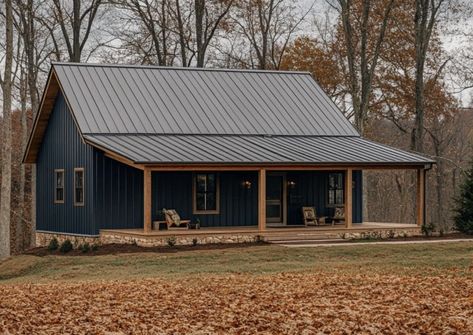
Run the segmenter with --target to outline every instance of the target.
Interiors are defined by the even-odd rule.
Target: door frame
[[[281,202],[282,200],[281,207],[281,215],[282,221],[280,222],[269,222],[266,218],[267,225],[270,226],[286,226],[287,224],[287,179],[286,172],[276,172],[268,171],[266,175],[266,186],[268,183],[268,176],[278,176],[282,177],[282,189]],[[266,201],[266,207],[267,205],[267,199]]]

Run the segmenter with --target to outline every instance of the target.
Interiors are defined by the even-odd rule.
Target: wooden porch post
[[[149,168],[145,168],[143,172],[144,176],[143,184],[144,194],[144,232],[147,233],[151,232],[152,228],[151,216],[152,194],[151,188],[152,190],[151,181],[152,177],[151,171]]]
[[[353,199],[352,192],[353,188],[352,175],[352,170],[353,169],[349,168],[346,170],[345,177],[345,224],[346,228],[350,228],[352,227],[353,205]]]
[[[258,175],[258,230],[261,231],[265,231],[266,229],[266,170],[264,169],[260,169]]]
[[[416,206],[417,211],[416,215],[416,222],[418,226],[422,226],[425,222],[425,169],[418,169],[417,172],[417,183]]]

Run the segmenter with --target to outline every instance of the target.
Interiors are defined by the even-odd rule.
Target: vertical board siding
[[[135,169],[105,156],[101,151],[95,150],[94,154],[96,165],[96,209],[96,218],[97,226],[101,229],[110,229],[143,228],[143,171]]]
[[[193,172],[153,172],[152,177],[152,220],[162,219],[160,212],[163,208],[176,209],[182,219],[190,219],[194,221],[199,218],[202,227],[233,226],[240,226],[257,225],[257,193],[258,189],[257,182],[257,174],[254,172],[223,172],[219,173],[220,183],[220,210],[219,214],[211,214],[203,215],[193,214],[192,195]],[[246,180],[250,181],[252,185],[250,189],[243,188],[242,183]]]
[[[93,149],[82,142],[72,116],[65,102],[64,96],[59,92],[43,139],[36,166],[37,172],[37,230],[90,235],[97,234],[94,217],[94,175]],[[74,206],[74,168],[84,167],[85,188],[84,193],[84,206]],[[65,180],[64,191],[64,204],[54,204],[54,189],[55,185],[54,174],[54,169],[64,169],[64,176]]]
[[[353,183],[354,187],[353,192],[353,223],[362,223],[363,221],[363,215],[362,196],[363,191],[362,190],[363,186],[362,179],[362,171],[360,170],[354,170],[353,173]]]
[[[287,221],[288,225],[303,225],[302,212],[302,206],[311,206],[315,207],[318,216],[332,216],[335,208],[327,206],[328,182],[328,176],[329,172],[323,171],[308,171],[301,172],[287,172],[287,181],[294,181],[296,184],[293,189],[287,188]],[[353,223],[362,223],[362,194],[361,171],[353,171],[354,188],[353,193]]]
[[[258,188],[257,174],[246,172],[220,172],[220,214],[194,215],[192,207],[192,190],[193,174],[189,172],[152,172],[152,220],[163,220],[160,212],[163,208],[176,209],[180,215],[182,219],[200,220],[203,227],[231,226],[242,226],[257,225],[258,200],[257,196]],[[287,188],[287,225],[303,225],[301,207],[306,206],[314,206],[320,216],[333,216],[334,209],[326,205],[328,178],[328,172],[315,171],[301,172],[287,172],[287,181],[295,181],[297,186],[293,189]],[[353,223],[362,223],[361,182],[361,171],[353,171],[353,177],[355,188],[353,194]],[[241,183],[248,179],[252,184],[251,189],[244,189]]]

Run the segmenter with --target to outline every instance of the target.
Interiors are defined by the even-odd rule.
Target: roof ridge
[[[283,134],[278,135],[270,134],[226,134],[218,133],[220,134],[210,133],[145,133],[141,132],[137,133],[104,133],[86,132],[82,134],[85,136],[150,136],[180,136],[184,137],[189,136],[195,136],[218,137],[281,137],[288,137],[307,138],[311,138],[315,137],[320,138],[344,138],[348,137],[363,138],[362,136],[358,135],[319,135]]]
[[[64,62],[56,62],[54,61],[50,63],[53,66],[69,66],[92,67],[104,67],[127,68],[149,69],[170,70],[200,71],[211,72],[237,72],[279,74],[307,75],[311,75],[311,73],[307,71],[299,71],[277,70],[248,69],[212,68],[184,67],[170,66],[148,65],[124,64],[118,64],[96,63],[86,63]]]

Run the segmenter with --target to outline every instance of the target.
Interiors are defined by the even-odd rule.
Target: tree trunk
[[[26,230],[25,223],[26,203],[25,199],[26,177],[26,166],[20,162],[20,185],[18,195],[16,201],[18,203],[15,216],[15,244],[17,253],[22,252],[25,248],[25,238]],[[21,150],[24,152],[27,142],[28,131],[27,126],[27,82],[25,73],[22,68],[20,79],[20,91],[21,113]]]
[[[195,0],[195,26],[197,53],[197,67],[204,67],[205,54],[203,36],[203,23],[205,8],[205,0]]]
[[[0,259],[9,256],[11,252],[10,248],[11,196],[11,182],[12,146],[11,128],[12,84],[13,41],[13,25],[12,0],[5,0],[5,9],[6,27],[4,73],[2,86],[3,94],[3,124],[2,168],[1,190],[0,213]]]
[[[80,47],[81,43],[80,38],[81,23],[80,16],[81,16],[80,11],[80,0],[74,0],[73,3],[73,54],[71,58],[72,63],[73,62],[80,62],[81,58],[81,52]]]
[[[180,6],[179,0],[176,0],[176,12],[179,38],[181,57],[181,62],[183,67],[187,67],[188,66],[187,61],[187,55],[186,44],[185,33]]]

